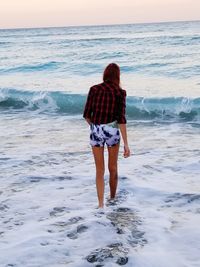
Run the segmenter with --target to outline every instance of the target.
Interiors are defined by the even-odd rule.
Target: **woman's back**
[[[116,120],[119,123],[126,123],[125,112],[125,105],[126,91],[122,89],[118,86],[113,83],[109,82],[104,82],[99,84],[98,84],[91,87],[89,93],[87,102],[85,107],[84,116],[85,117],[91,118],[91,121],[96,124],[104,124],[112,122]]]

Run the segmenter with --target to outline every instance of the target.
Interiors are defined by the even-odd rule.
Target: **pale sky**
[[[0,0],[0,28],[12,28],[43,27],[87,25],[116,24],[132,23],[155,22],[189,20],[200,20],[200,0]]]

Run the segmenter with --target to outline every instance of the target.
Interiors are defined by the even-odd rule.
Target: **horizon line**
[[[198,20],[194,19],[196,20],[181,20],[173,21],[175,20],[169,21],[164,21],[146,22],[142,22],[124,23],[120,23],[102,24],[91,24],[79,25],[57,26],[47,26],[29,27],[20,27],[12,28],[14,27],[6,28],[1,28],[0,26],[0,30],[17,30],[34,29],[40,29],[57,28],[69,28],[86,27],[92,27],[111,26],[128,25],[148,24],[160,24],[169,23],[194,22],[200,22],[199,18]]]

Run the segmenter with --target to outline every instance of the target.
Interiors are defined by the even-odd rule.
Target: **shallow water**
[[[129,137],[133,155],[128,159],[123,159],[121,150],[119,160],[120,177],[117,201],[112,205],[106,206],[104,214],[98,214],[95,209],[96,205],[95,172],[93,161],[88,141],[88,130],[84,122],[80,119],[75,120],[65,117],[52,117],[41,115],[34,119],[25,115],[20,115],[16,124],[11,117],[4,116],[0,126],[7,125],[5,132],[1,132],[1,193],[1,254],[0,261],[2,266],[63,266],[67,264],[71,266],[116,266],[124,264],[128,266],[168,266],[167,258],[171,258],[175,266],[198,266],[199,262],[198,251],[200,245],[198,236],[199,232],[199,203],[200,199],[199,188],[200,151],[199,138],[200,129],[186,124],[166,124],[158,125],[151,123],[142,124],[132,122],[129,126]],[[106,197],[108,197],[108,175],[106,171]]]

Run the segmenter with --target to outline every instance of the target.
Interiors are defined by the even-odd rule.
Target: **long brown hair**
[[[119,66],[115,63],[112,63],[108,65],[105,69],[103,75],[103,81],[106,82],[111,82],[115,84],[120,87],[120,70]]]

